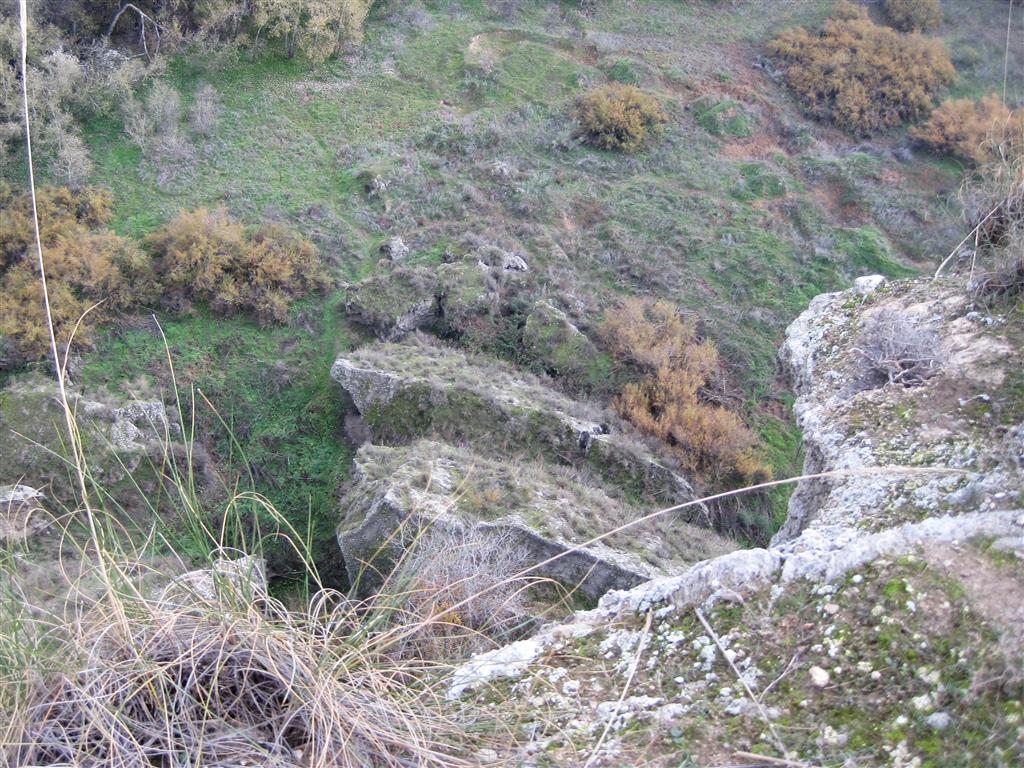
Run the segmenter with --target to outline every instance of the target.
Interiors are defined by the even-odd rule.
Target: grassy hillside
[[[195,155],[161,191],[113,114],[85,126],[96,167],[93,182],[115,194],[115,230],[140,238],[182,209],[223,204],[244,222],[284,221],[317,242],[340,284],[377,274],[380,243],[398,235],[411,247],[413,264],[431,265],[469,239],[506,243],[529,256],[532,281],[555,297],[585,332],[620,295],[665,297],[700,316],[728,363],[732,396],[761,434],[777,474],[790,474],[801,465],[785,387],[777,381],[775,350],[785,327],[816,293],[844,287],[861,273],[906,275],[934,264],[959,237],[949,197],[962,173],[956,164],[908,151],[902,132],[863,143],[806,119],[788,92],[761,67],[765,42],[786,26],[820,24],[835,4],[829,0],[798,0],[782,3],[653,1],[606,4],[586,15],[573,3],[463,2],[379,3],[368,23],[365,46],[349,56],[315,67],[266,49],[221,66],[186,51],[172,61],[165,76],[188,104],[201,82],[215,87],[224,110],[216,133],[194,145]],[[260,489],[297,520],[333,521],[335,490],[347,471],[350,455],[327,374],[330,359],[359,338],[342,314],[343,287],[321,306],[301,305],[289,326],[268,332],[244,321],[161,317],[181,381],[201,387],[233,427]],[[591,149],[574,140],[570,106],[581,91],[612,79],[639,84],[659,97],[669,118],[663,133],[643,153],[625,155]],[[956,95],[980,95],[1002,87],[1001,3],[952,1],[940,36],[948,40],[961,67]],[[168,380],[161,339],[147,320],[111,330],[84,363],[84,386],[116,386],[144,374]],[[236,459],[223,435],[216,446],[225,462]],[[366,180],[381,179],[384,191],[368,195]],[[1015,80],[1007,95],[1011,105],[1023,97]],[[1023,61],[1020,45],[1010,52],[1010,67]]]

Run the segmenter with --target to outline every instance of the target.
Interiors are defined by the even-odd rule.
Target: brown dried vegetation
[[[1024,147],[1024,108],[1011,112],[997,95],[993,94],[975,102],[969,99],[959,99],[947,100],[934,110],[928,120],[912,132],[913,137],[935,151],[951,155],[980,165],[995,159],[1001,152],[1020,153]]]
[[[146,238],[155,258],[155,269],[166,291],[165,300],[174,310],[189,311],[193,302],[207,303],[215,314],[227,316],[252,312],[262,325],[285,321],[292,301],[325,289],[329,282],[314,245],[296,233],[278,225],[264,225],[251,235],[223,209],[198,209],[191,212],[182,212],[175,219]]]
[[[73,333],[78,344],[89,344],[94,326],[111,312],[154,297],[157,293],[147,257],[129,240],[105,229],[111,215],[110,194],[88,188],[76,194],[65,188],[42,188],[37,199],[42,243],[44,248],[55,334],[59,348],[65,348]],[[49,336],[44,314],[43,295],[37,267],[30,197],[0,184],[0,289],[4,298],[0,305],[1,368],[44,357],[49,354]]]
[[[579,124],[578,135],[589,144],[601,148],[631,152],[640,150],[649,134],[668,120],[657,98],[634,86],[617,83],[611,83],[599,87],[580,98],[576,105],[576,117]]]
[[[901,31],[908,32],[918,32],[935,30],[941,23],[943,16],[940,0],[885,0],[884,7],[887,16],[892,26]]]
[[[771,477],[771,469],[759,457],[756,437],[737,415],[724,407],[707,403],[702,396],[712,376],[721,366],[714,343],[699,338],[695,323],[683,315],[668,301],[646,302],[640,299],[629,299],[620,307],[607,314],[601,330],[605,343],[614,354],[636,365],[648,374],[640,381],[626,385],[615,403],[617,412],[644,432],[667,443],[683,466],[705,482],[716,484],[760,482]]]
[[[873,23],[864,8],[842,2],[820,32],[812,33],[800,27],[786,30],[768,45],[770,54],[783,69],[786,82],[811,114],[858,135],[870,135],[896,127],[905,121],[918,119],[929,113],[939,92],[955,78],[955,71],[946,48],[940,41],[926,39],[916,34],[906,35]]]

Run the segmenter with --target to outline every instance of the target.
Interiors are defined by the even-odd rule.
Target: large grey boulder
[[[543,454],[559,462],[589,469],[615,487],[665,505],[693,502],[697,495],[688,481],[665,462],[655,457],[630,428],[587,404],[575,401],[541,384],[537,379],[494,362],[477,360],[419,336],[405,343],[369,345],[337,359],[331,373],[369,426],[377,443],[402,444],[422,436],[438,436],[453,442],[469,441],[503,455]],[[711,515],[703,504],[694,503],[684,511],[688,521],[712,525]]]
[[[787,520],[772,543],[790,541],[810,526],[876,531],[941,513],[962,514],[993,509],[1006,503],[1007,489],[1024,487],[1013,417],[1020,394],[1012,374],[1024,368],[1024,349],[1016,325],[999,316],[976,312],[962,286],[954,282],[906,281],[817,296],[789,328],[780,356],[792,379],[797,396],[794,409],[803,437],[805,453],[804,475],[840,471],[849,475],[801,481],[790,500]],[[919,386],[867,386],[864,382],[863,334],[872,317],[893,313],[935,333],[939,343],[931,353],[943,363],[937,374]]]
[[[443,443],[422,440],[405,447],[363,446],[356,457],[354,477],[344,497],[338,539],[350,580],[365,594],[376,590],[405,550],[429,527],[461,531],[473,529],[476,534],[512,543],[524,554],[525,566],[537,566],[534,575],[552,579],[595,599],[611,589],[624,589],[708,556],[728,551],[734,545],[705,529],[687,524],[674,515],[638,525],[595,543],[596,538],[643,515],[639,510],[549,465],[529,462],[518,464],[488,459]]]

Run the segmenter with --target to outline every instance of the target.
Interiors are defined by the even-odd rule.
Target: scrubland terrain
[[[1024,9],[1017,0],[622,0],[397,0],[90,3],[28,2],[27,79],[36,189],[28,187],[17,8],[0,13],[0,289],[0,721],[0,764],[457,766],[1010,766],[1023,759],[1021,626],[1024,438]],[[35,243],[38,227],[51,304],[45,313]]]

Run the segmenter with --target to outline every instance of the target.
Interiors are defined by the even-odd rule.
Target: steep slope
[[[597,609],[542,628],[535,636],[475,658],[453,674],[448,694],[506,708],[527,735],[503,751],[512,764],[677,766],[759,764],[747,751],[775,757],[765,764],[872,766],[1016,765],[1024,758],[1021,699],[1024,683],[1020,601],[1024,593],[1024,527],[1019,376],[1023,322],[1018,309],[1001,313],[970,306],[958,286],[918,281],[820,296],[790,327],[784,352],[800,394],[798,411],[807,436],[809,470],[850,470],[851,476],[801,482],[791,506],[791,520],[771,548],[739,551],[700,563],[683,574],[605,595]],[[939,371],[913,387],[878,383],[863,369],[869,329],[880,312],[899,312],[934,332]],[[883,469],[895,462],[912,468],[901,473]]]

